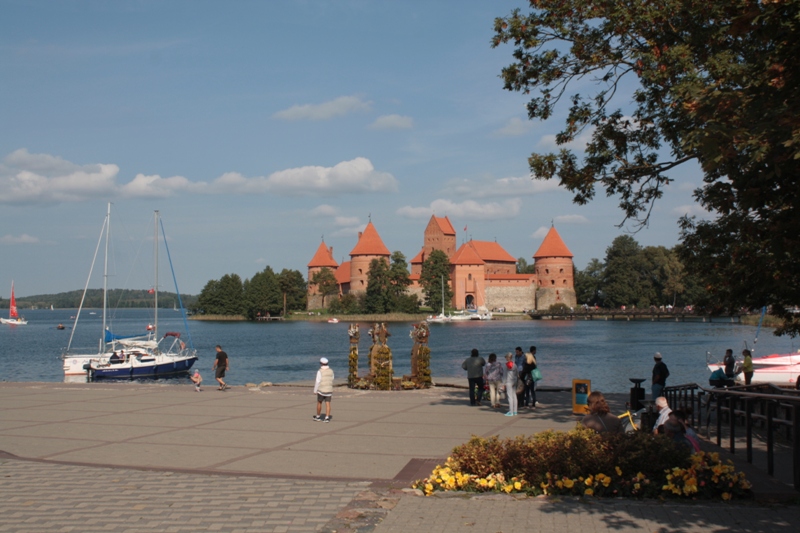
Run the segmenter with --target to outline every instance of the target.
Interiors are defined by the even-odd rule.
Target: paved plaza
[[[235,387],[222,392],[211,386],[198,393],[190,386],[125,383],[64,384],[46,383],[0,383],[0,531],[366,531],[551,531],[795,531],[800,519],[800,508],[791,504],[737,503],[670,503],[514,497],[503,495],[420,497],[406,490],[412,481],[424,476],[470,435],[511,437],[550,429],[565,430],[575,426],[568,392],[539,392],[543,407],[509,418],[487,407],[469,407],[465,389],[443,386],[421,391],[359,391],[336,387],[332,423],[312,422],[315,405],[310,383],[260,388]],[[792,489],[738,462],[759,492],[793,494]],[[625,395],[611,395],[613,410],[624,408]]]

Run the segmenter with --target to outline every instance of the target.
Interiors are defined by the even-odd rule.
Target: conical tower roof
[[[308,268],[321,267],[327,267],[335,269],[339,266],[333,257],[332,252],[332,246],[330,249],[326,246],[324,241],[322,241],[319,246],[313,258],[308,264]]]
[[[539,248],[533,256],[534,259],[549,257],[554,257],[573,258],[574,256],[563,241],[556,229],[552,225]]]
[[[370,221],[362,233],[360,233],[358,242],[350,253],[350,256],[367,255],[389,256],[392,254],[384,244],[376,229]]]

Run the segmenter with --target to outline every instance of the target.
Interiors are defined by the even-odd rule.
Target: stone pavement
[[[456,446],[473,435],[508,437],[551,429],[568,429],[575,426],[568,392],[539,392],[542,408],[509,418],[487,407],[469,407],[465,390],[442,386],[424,391],[359,391],[336,388],[331,423],[312,422],[315,402],[309,386],[283,386],[258,389],[235,387],[222,393],[211,386],[196,394],[191,386],[116,383],[100,384],[0,383],[0,500],[0,531],[407,531],[414,527],[424,531],[520,531],[532,528],[565,531],[575,528],[593,530],[708,531],[781,531],[800,521],[800,509],[793,506],[657,503],[495,496],[422,498],[400,490],[426,474]],[[611,395],[613,410],[622,410],[626,395]]]

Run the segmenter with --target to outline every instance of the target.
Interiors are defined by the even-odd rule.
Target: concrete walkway
[[[565,430],[575,426],[568,392],[539,392],[543,407],[511,418],[487,407],[469,407],[465,390],[450,387],[398,392],[335,390],[332,423],[312,422],[315,404],[310,386],[281,386],[258,389],[236,387],[222,392],[211,386],[196,394],[191,386],[123,384],[0,383],[0,531],[407,531],[413,527],[429,531],[520,531],[535,523],[538,529],[644,530],[679,531],[783,531],[800,520],[800,509],[792,506],[765,507],[717,504],[665,504],[502,497],[497,496],[421,498],[400,490],[425,475],[455,447],[473,435],[511,437],[550,429]],[[749,471],[747,476],[767,493],[788,489],[772,480],[755,480]],[[623,410],[625,395],[611,396],[613,410]]]

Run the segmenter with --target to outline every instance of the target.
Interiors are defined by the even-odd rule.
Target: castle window
[[[551,285],[555,285],[555,280],[551,280]]]
[[[562,274],[563,274],[564,270],[562,267],[560,270],[559,268],[559,273]]]
[[[567,280],[565,279],[564,278],[563,283],[566,287],[567,283]]]
[[[363,274],[363,270],[362,269],[358,269],[359,275],[362,275]]]
[[[472,280],[472,274],[470,274],[472,273],[468,274],[468,280]]]
[[[548,274],[549,274],[549,269],[545,269],[545,273]]]

